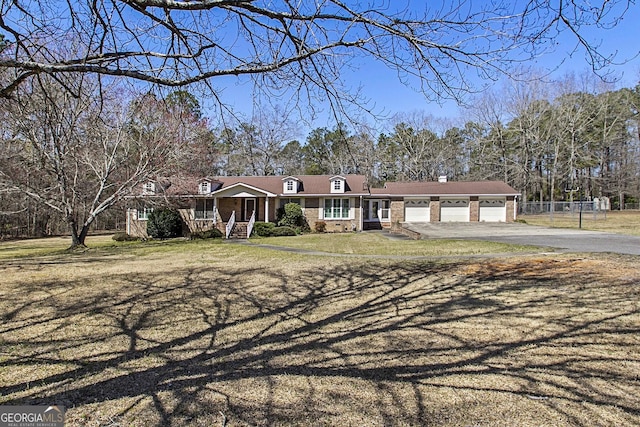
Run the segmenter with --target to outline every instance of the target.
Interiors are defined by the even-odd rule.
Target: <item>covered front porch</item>
[[[253,226],[256,221],[268,222],[276,220],[276,194],[270,193],[261,189],[244,184],[238,184],[212,194],[213,208],[217,227],[224,233],[226,238],[247,238],[251,233]]]

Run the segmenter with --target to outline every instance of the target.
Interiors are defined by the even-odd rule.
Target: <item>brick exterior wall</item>
[[[515,198],[512,196],[508,196],[506,202],[506,221],[509,222],[514,222],[516,218],[515,217]]]
[[[400,223],[404,222],[405,218],[404,199],[400,198],[393,198],[390,203],[390,212],[391,228],[394,230],[400,228]]]
[[[327,225],[325,228],[326,232],[343,232],[360,231],[360,217],[361,213],[359,197],[351,198],[351,201],[355,210],[355,215],[354,219],[345,220],[319,219],[321,207],[320,206],[320,198],[314,198],[306,199],[304,213],[308,223],[312,231],[316,231],[316,222],[323,222]]]
[[[194,220],[192,208],[180,208],[178,210],[184,222],[183,231],[183,236],[189,236],[191,233],[205,231],[216,227],[214,220]],[[140,220],[136,219],[136,209],[128,209],[127,212],[128,228],[128,232],[131,236],[143,238],[149,238],[147,231],[147,220]],[[221,231],[225,231],[223,226]],[[219,229],[220,224],[217,224]]]
[[[134,237],[145,238],[149,237],[146,231],[147,224],[147,220],[136,220],[136,209],[127,209],[127,230],[128,234]]]
[[[217,200],[218,205],[217,207],[221,217],[223,221],[227,222],[231,216],[232,212],[236,210],[236,221],[240,221],[240,213],[242,208],[241,199],[239,198],[221,198]]]
[[[478,222],[479,220],[479,207],[480,209],[479,201],[479,197],[475,196],[471,196],[473,197],[470,197],[470,203],[469,207],[470,211],[470,216],[469,218],[470,222]]]
[[[440,222],[440,202],[439,197],[431,197],[430,200],[430,222]]]

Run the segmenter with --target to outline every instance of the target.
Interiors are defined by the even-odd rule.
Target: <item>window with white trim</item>
[[[330,192],[333,193],[345,193],[346,189],[346,182],[344,178],[339,176],[337,176],[330,179]]]
[[[199,193],[202,194],[206,194],[210,193],[210,183],[205,181],[205,182],[200,183],[199,189]]]
[[[194,215],[196,220],[205,220],[214,219],[215,212],[214,211],[214,199],[196,199],[196,203]]]
[[[388,221],[390,218],[390,201],[388,200],[382,200],[380,206],[380,216],[383,221]]]
[[[155,183],[153,182],[148,182],[143,185],[143,194],[155,194]]]
[[[149,215],[153,210],[153,208],[147,207],[142,207],[137,209],[137,219],[140,220],[148,220]]]
[[[350,199],[346,198],[336,198],[332,199],[325,199],[324,204],[324,219],[350,219]]]
[[[285,193],[297,193],[298,189],[297,186],[297,182],[293,179],[289,179],[284,182],[284,186],[283,191]]]

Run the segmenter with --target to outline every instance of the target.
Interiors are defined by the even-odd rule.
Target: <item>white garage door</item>
[[[405,222],[430,222],[430,204],[429,200],[405,200]]]
[[[441,201],[441,222],[469,222],[470,218],[469,211],[469,199],[446,199]]]
[[[496,198],[492,199],[480,199],[479,204],[479,222],[506,222],[506,202],[504,198]]]

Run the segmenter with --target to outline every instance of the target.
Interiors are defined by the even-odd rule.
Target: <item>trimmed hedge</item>
[[[267,222],[255,222],[252,234],[263,237],[267,237],[272,236],[273,231],[275,227],[275,224]]]
[[[200,239],[213,239],[220,238],[224,235],[223,234],[220,230],[216,228],[212,228],[212,229],[204,231],[200,231],[191,233],[190,238],[191,240]]]
[[[297,235],[296,230],[291,227],[287,226],[280,226],[278,227],[274,227],[271,235],[275,237],[286,236],[295,236]]]

